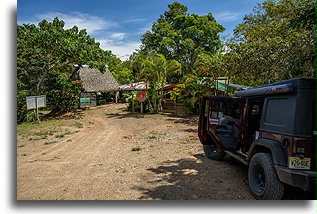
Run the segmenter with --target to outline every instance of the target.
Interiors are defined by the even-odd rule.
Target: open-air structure
[[[88,92],[104,92],[115,91],[119,90],[119,84],[108,69],[108,68],[105,69],[107,70],[103,73],[98,70],[99,69],[86,67],[82,67],[76,69],[70,78],[74,80],[81,80],[85,91]]]

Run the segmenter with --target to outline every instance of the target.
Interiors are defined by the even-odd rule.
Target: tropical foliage
[[[89,65],[103,71],[108,64],[109,69],[120,84],[124,84],[143,80],[150,84],[151,88],[148,92],[148,98],[145,105],[150,112],[162,112],[163,87],[167,84],[176,83],[185,83],[171,93],[173,97],[177,96],[192,113],[196,114],[201,96],[215,94],[215,90],[209,90],[216,87],[214,79],[222,76],[228,77],[231,83],[254,87],[268,83],[299,77],[315,77],[316,59],[316,21],[315,0],[268,0],[256,6],[251,14],[245,16],[242,23],[235,28],[233,37],[228,39],[221,44],[219,33],[224,32],[224,27],[218,23],[211,13],[205,15],[189,14],[186,6],[176,2],[168,5],[168,10],[161,14],[153,24],[151,30],[146,32],[141,38],[142,43],[140,49],[132,54],[128,60],[123,62],[108,50],[102,50],[99,43],[89,36],[85,30],[80,30],[75,26],[69,29],[64,29],[64,22],[56,17],[51,23],[43,19],[37,26],[33,24],[17,25],[17,90],[18,123],[26,120],[27,114],[25,108],[25,96],[33,95],[46,94],[53,111],[69,110],[78,106],[78,94],[82,89],[81,82],[72,82],[68,78],[73,71],[73,65]]]
[[[49,92],[47,96],[47,102],[49,106],[53,109],[53,113],[57,112],[62,111],[66,112],[74,108],[78,108],[79,106],[79,96],[81,91],[83,91],[83,87],[81,81],[73,81],[64,74],[60,72],[56,71],[55,71],[48,73],[48,78],[45,80],[44,85],[48,92]]]
[[[287,79],[299,77],[314,77],[315,73],[315,62],[316,54],[315,50],[316,30],[315,7],[315,1],[311,0],[280,0],[278,1],[266,1],[262,4],[257,6],[250,15],[246,16],[241,24],[236,27],[234,39],[228,44],[229,50],[225,57],[225,62],[228,62],[228,69],[234,76],[235,81],[240,83],[254,86],[264,84],[270,82],[275,82]]]
[[[167,80],[167,76],[172,73],[180,73],[181,69],[180,63],[175,60],[168,60],[161,54],[157,54],[153,56],[149,56],[146,60],[143,61],[142,66],[142,70],[140,74],[140,77],[144,78],[146,82],[150,84],[151,88],[149,92],[149,103],[154,112],[163,112],[162,103],[163,95],[164,95],[162,90],[165,85]],[[153,102],[151,102],[151,97]],[[157,102],[158,99],[158,104]]]
[[[37,26],[33,24],[17,25],[17,76],[18,102],[22,105],[18,105],[18,123],[26,120],[25,106],[21,103],[25,101],[25,97],[20,101],[23,96],[46,94],[53,111],[66,110],[77,106],[78,100],[78,91],[81,87],[81,83],[73,83],[67,78],[66,74],[69,76],[73,71],[73,64],[81,65],[86,64],[92,67],[96,67],[103,72],[108,64],[112,72],[116,72],[117,65],[122,62],[109,51],[102,50],[97,42],[87,34],[86,30],[80,30],[75,26],[69,29],[64,29],[64,22],[56,17],[51,23],[43,19]],[[127,72],[121,72],[116,75],[124,78],[131,78]],[[50,84],[43,84],[46,82]]]
[[[198,56],[202,52],[207,52],[211,54],[215,53],[219,49],[221,44],[220,40],[219,33],[224,31],[224,27],[216,22],[215,18],[210,13],[206,15],[202,16],[195,14],[188,14],[187,12],[188,8],[177,2],[168,5],[169,10],[164,12],[152,26],[152,30],[145,33],[141,39],[142,43],[141,50],[141,54],[153,54],[157,53],[162,54],[168,59],[177,60],[182,66],[183,74],[192,73],[194,64]],[[169,80],[176,83],[178,79],[171,76]]]

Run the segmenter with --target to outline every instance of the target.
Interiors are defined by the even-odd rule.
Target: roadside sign
[[[40,95],[42,96],[38,96],[37,99],[37,106],[38,108],[42,108],[46,107],[46,96],[44,95]]]
[[[81,92],[80,97],[80,108],[84,108],[93,107],[97,105],[97,97],[95,92]]]
[[[141,103],[145,101],[146,97],[146,93],[143,91],[139,91],[136,96],[136,98],[140,103],[141,101]]]
[[[143,103],[146,99],[146,93],[143,91],[139,91],[136,96],[136,98],[141,104],[140,109],[142,115],[143,112]]]
[[[36,113],[37,120],[40,121],[39,118],[39,114],[38,109],[41,108],[46,107],[46,95],[40,95],[38,96],[32,96],[26,97],[26,104],[27,110],[35,109]]]
[[[34,96],[32,97],[26,97],[26,102],[27,110],[34,109],[36,109],[36,97]]]
[[[46,95],[41,95],[39,96],[32,96],[26,97],[26,102],[27,110],[35,109],[40,108],[46,107]]]

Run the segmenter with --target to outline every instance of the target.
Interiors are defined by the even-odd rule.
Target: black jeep
[[[255,199],[281,199],[284,191],[284,183],[301,188],[306,191],[315,191],[316,173],[316,104],[316,80],[307,78],[297,78],[233,93],[235,97],[225,97],[215,96],[202,98],[198,134],[206,156],[211,159],[221,160],[228,154],[248,166],[248,177],[250,190]]]

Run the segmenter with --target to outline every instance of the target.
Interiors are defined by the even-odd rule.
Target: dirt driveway
[[[85,111],[81,118],[72,120],[77,120],[84,125],[81,131],[65,137],[53,144],[45,145],[38,143],[31,143],[26,139],[18,138],[17,161],[17,200],[24,200],[162,200],[182,200],[249,199],[253,199],[248,189],[247,178],[247,168],[230,157],[226,157],[224,161],[220,162],[210,160],[204,157],[201,145],[197,136],[197,118],[176,117],[171,115],[144,115],[132,114],[125,111],[125,104],[109,104]]]

